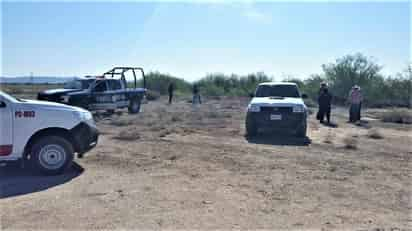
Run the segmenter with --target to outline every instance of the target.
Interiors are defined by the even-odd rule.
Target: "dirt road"
[[[388,125],[369,118],[360,126],[346,123],[346,111],[342,109],[334,110],[333,118],[338,127],[330,127],[318,124],[311,114],[308,139],[287,138],[283,136],[259,137],[247,140],[244,135],[244,121],[246,100],[228,99],[219,101],[211,100],[195,110],[184,101],[169,106],[163,101],[151,102],[143,107],[145,112],[135,115],[124,114],[107,117],[99,116],[98,126],[102,134],[98,146],[83,159],[78,159],[76,166],[63,176],[50,177],[32,176],[28,173],[11,168],[0,168],[0,212],[2,229],[127,229],[133,228],[146,229],[341,229],[359,230],[394,229],[411,230],[412,224],[411,160],[412,156],[410,125]],[[373,139],[369,137],[372,128],[377,130],[383,139]]]

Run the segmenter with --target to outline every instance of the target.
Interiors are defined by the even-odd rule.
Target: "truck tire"
[[[131,99],[129,105],[128,110],[130,114],[135,114],[140,112],[141,103],[140,99],[138,99],[134,98],[136,99]]]
[[[39,139],[34,143],[30,159],[34,168],[43,174],[48,175],[57,175],[63,173],[67,168],[71,166],[73,160],[74,154],[74,150],[72,144],[66,139],[62,137],[56,136],[44,136]]]
[[[247,136],[252,137],[252,136],[256,136],[258,131],[258,129],[255,123],[251,118],[247,117],[246,120],[246,130]]]
[[[307,125],[306,123],[303,125],[297,130],[296,135],[296,136],[301,138],[305,138],[307,134]]]

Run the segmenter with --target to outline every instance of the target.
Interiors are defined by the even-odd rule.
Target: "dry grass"
[[[334,135],[331,130],[330,128],[328,131],[328,133],[325,138],[323,142],[329,144],[333,144],[334,136]]]
[[[127,126],[132,125],[134,121],[133,120],[133,119],[121,117],[117,117],[119,118],[113,118],[110,122],[111,125],[116,126]]]
[[[382,139],[384,138],[382,134],[378,129],[374,128],[373,128],[369,130],[367,135],[369,138],[376,139]]]
[[[174,114],[171,116],[171,121],[174,122],[182,122],[183,120],[184,115],[180,114],[182,115]]]
[[[350,149],[354,150],[358,148],[358,139],[353,135],[350,135],[346,136],[343,140],[344,146],[346,149]]]
[[[146,99],[150,101],[157,100],[160,98],[160,93],[155,91],[149,90],[146,93]]]
[[[165,130],[161,130],[159,133],[159,137],[165,137],[173,132],[169,129],[163,129]]]
[[[395,110],[391,110],[381,113],[380,117],[383,122],[401,123],[404,124],[412,124],[412,111],[407,109],[393,109]]]
[[[125,141],[131,141],[140,139],[141,137],[139,132],[135,130],[121,130],[117,135],[112,138]]]
[[[53,89],[60,88],[63,86],[60,84],[33,84],[35,85],[27,84],[6,84],[2,83],[1,85],[0,83],[0,90],[1,90],[15,97],[21,98],[34,99],[37,97],[38,92],[43,91],[49,89]]]

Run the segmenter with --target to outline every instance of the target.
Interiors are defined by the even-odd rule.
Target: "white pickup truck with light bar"
[[[75,154],[80,158],[97,144],[98,136],[98,131],[95,125],[92,115],[89,111],[76,107],[50,102],[20,99],[15,98],[1,91],[0,93],[0,163],[6,163],[20,161],[23,166],[33,166],[46,175],[53,175],[60,174],[71,165]]]
[[[257,134],[260,129],[268,129],[275,130],[282,133],[293,133],[299,137],[306,137],[308,109],[302,99],[308,97],[304,94],[300,94],[298,87],[295,83],[287,82],[267,82],[258,85],[255,94],[250,95],[253,97],[248,106],[248,110],[246,120],[246,128],[248,136],[253,136]]]

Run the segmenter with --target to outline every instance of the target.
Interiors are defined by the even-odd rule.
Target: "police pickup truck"
[[[84,78],[79,78],[66,83],[63,89],[55,89],[47,90],[38,93],[37,99],[42,100],[62,103],[87,109],[92,111],[105,110],[109,112],[113,112],[117,109],[124,108],[128,108],[129,113],[138,113],[140,110],[142,99],[144,98],[146,91],[146,81],[143,69],[136,67],[116,67],[100,76]],[[140,72],[143,79],[143,88],[138,88],[137,83],[136,72]],[[133,76],[134,80],[134,87],[129,89],[126,79],[127,74]]]
[[[60,174],[71,165],[73,159],[75,154],[80,158],[97,144],[98,134],[93,118],[90,112],[80,108],[56,103],[41,101],[18,99],[0,91],[0,163],[6,163],[20,161],[23,166],[31,166],[45,174],[50,175]]]
[[[248,136],[255,136],[261,128],[293,133],[299,137],[305,137],[307,128],[307,108],[302,99],[307,97],[305,94],[301,95],[297,86],[295,83],[285,82],[268,82],[259,84],[254,94],[250,95],[253,97],[249,104],[246,119],[246,128]]]

